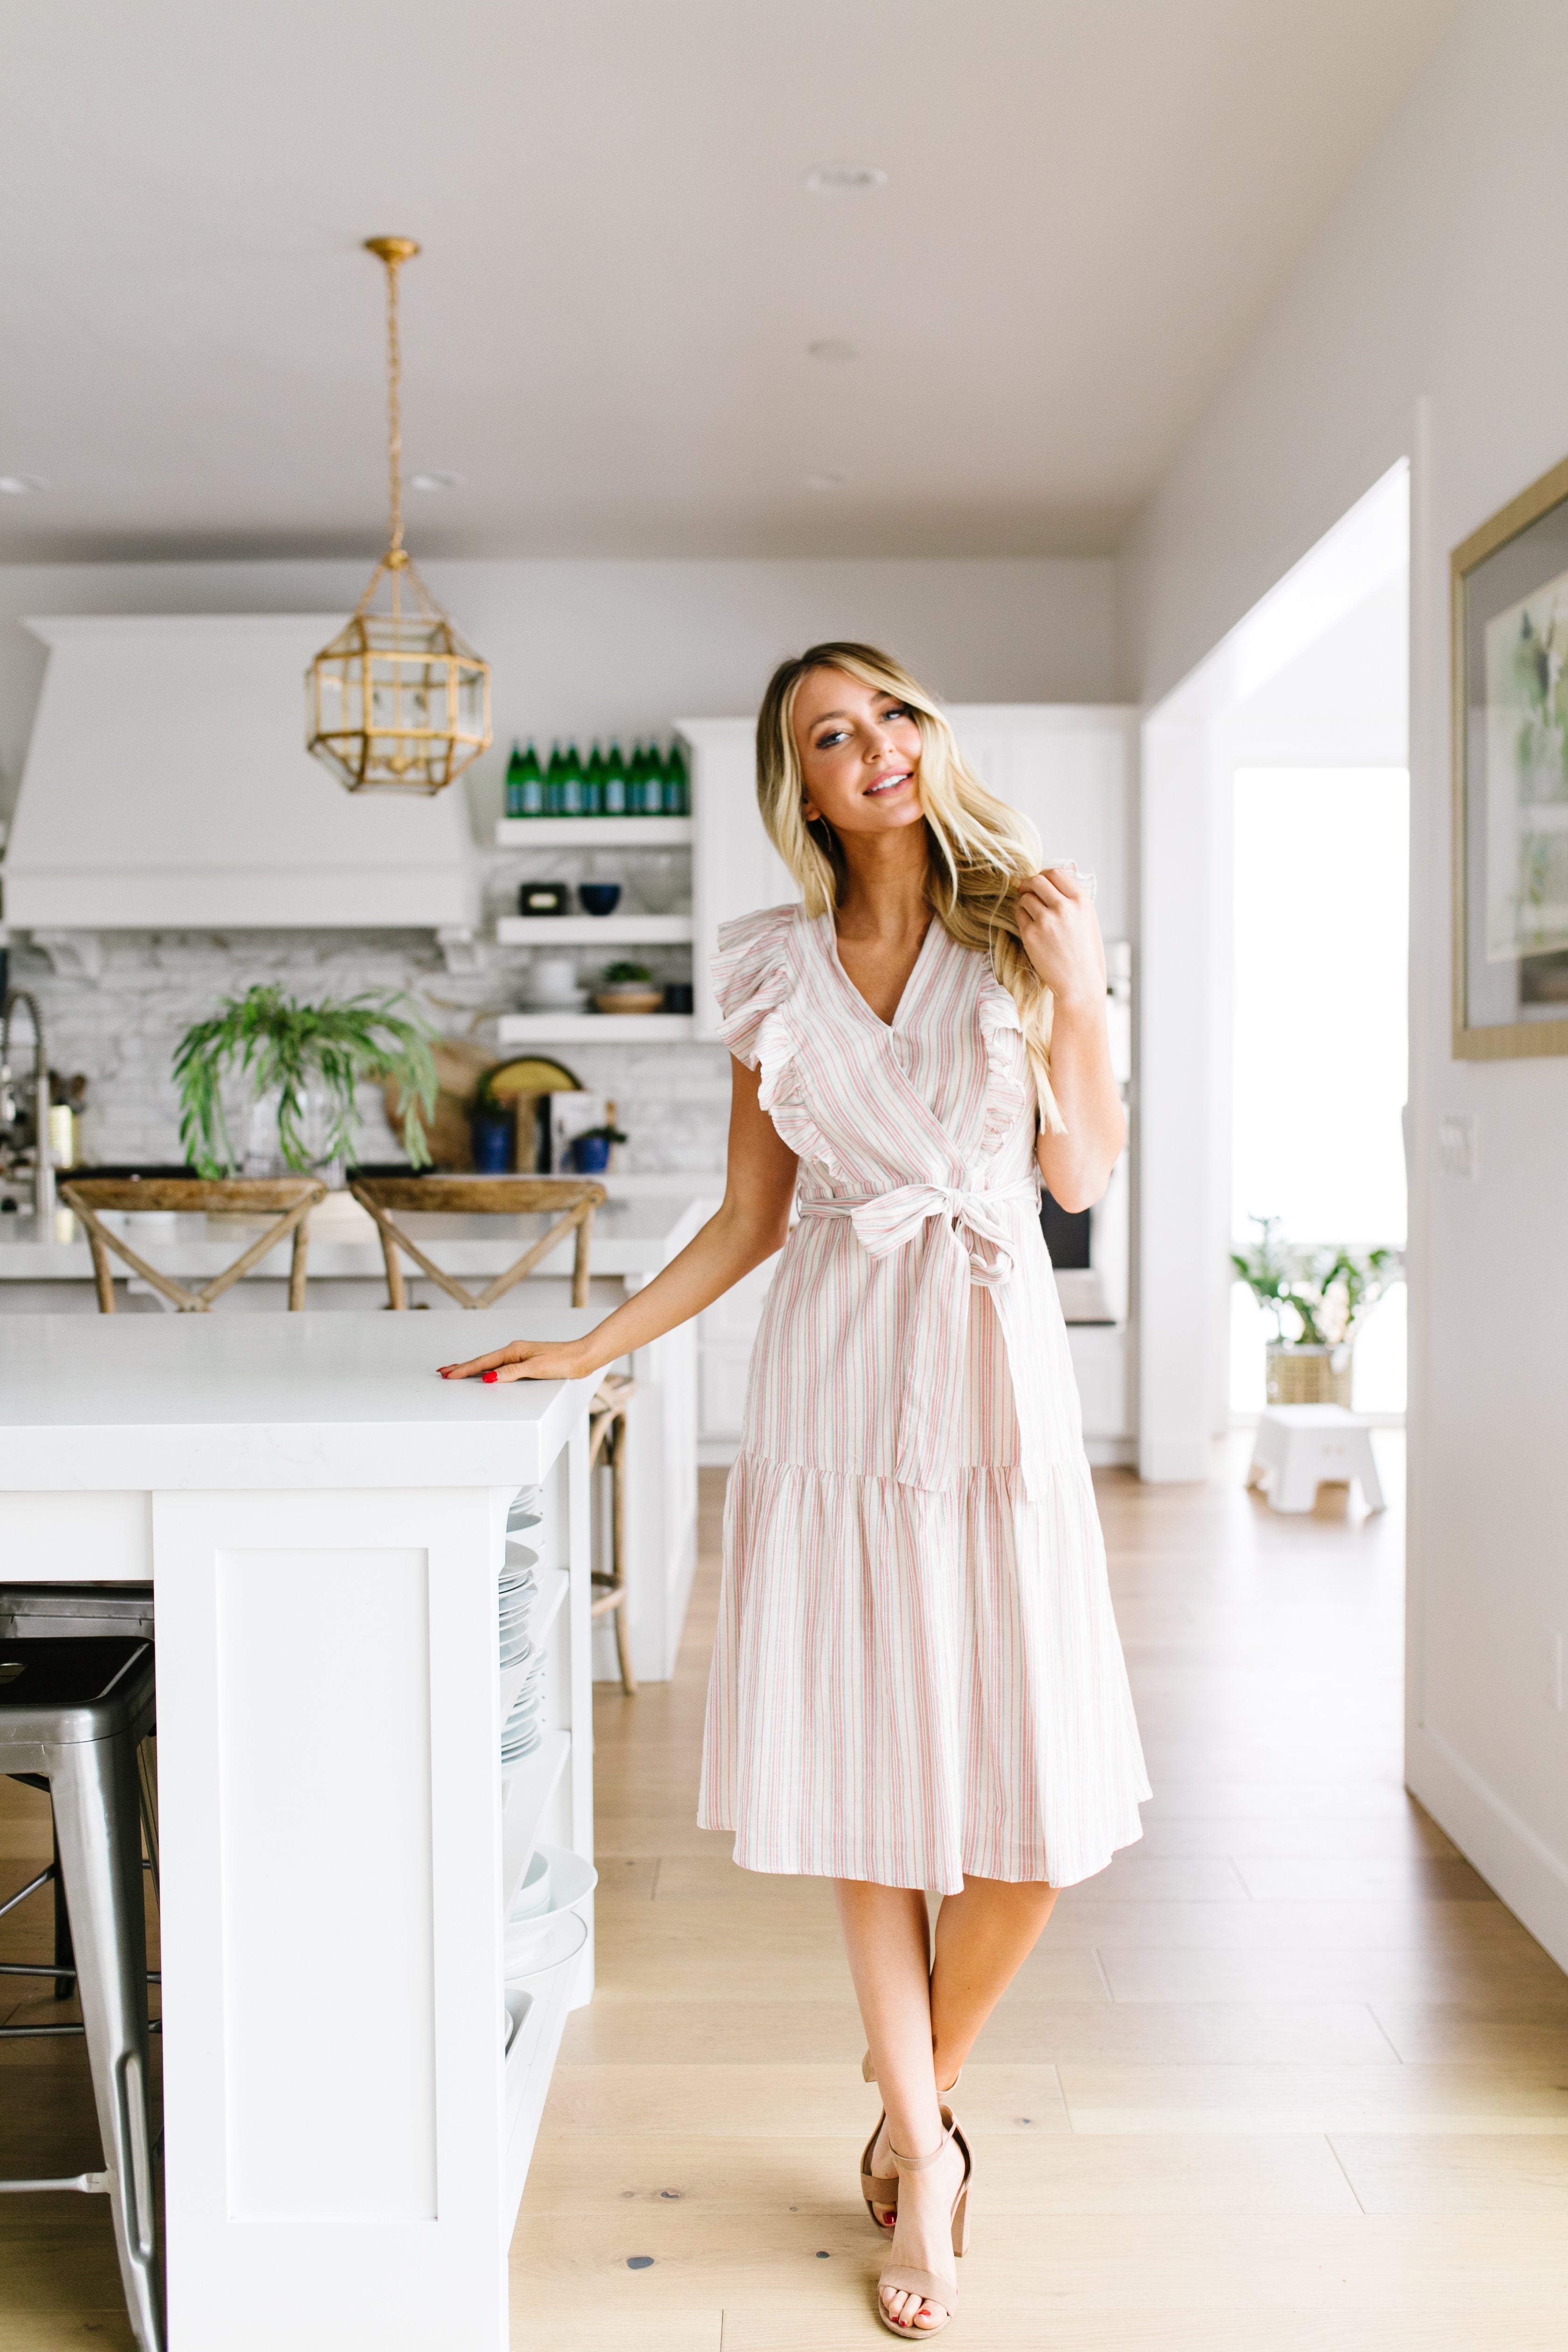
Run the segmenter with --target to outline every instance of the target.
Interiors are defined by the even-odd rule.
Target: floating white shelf
[[[692,842],[692,820],[689,817],[625,816],[574,818],[503,818],[496,821],[496,845],[506,848],[540,847],[671,847]]]
[[[494,933],[500,945],[570,945],[629,943],[667,944],[689,942],[693,937],[693,920],[689,915],[630,913],[604,916],[518,916],[499,918]]]
[[[500,1016],[497,1027],[498,1041],[504,1045],[647,1042],[673,1042],[690,1039],[694,1033],[694,1016],[687,1014],[605,1015],[591,1013],[511,1013]]]

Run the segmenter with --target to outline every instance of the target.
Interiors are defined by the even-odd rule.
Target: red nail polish
[[[498,1379],[498,1374],[494,1370],[486,1371],[482,1375],[482,1379],[485,1383],[495,1383]]]

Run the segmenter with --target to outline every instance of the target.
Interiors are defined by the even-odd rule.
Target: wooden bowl
[[[602,1014],[651,1014],[662,1009],[663,992],[658,986],[603,990],[594,996],[595,1008]]]

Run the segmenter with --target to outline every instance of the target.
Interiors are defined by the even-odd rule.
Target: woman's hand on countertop
[[[570,1343],[520,1340],[472,1360],[439,1367],[442,1379],[479,1378],[487,1383],[501,1383],[522,1380],[566,1381],[586,1377],[596,1367],[584,1360],[581,1349]]]

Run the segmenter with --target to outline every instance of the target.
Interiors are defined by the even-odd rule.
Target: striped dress
[[[966,1875],[1068,1885],[1097,1872],[1142,1832],[1138,1807],[1149,1792],[1110,1594],[1067,1338],[1037,1213],[1036,1096],[1015,1004],[984,956],[959,947],[933,919],[890,1026],[875,1015],[841,967],[833,921],[787,906],[725,925],[714,970],[725,1042],[761,1078],[760,1101],[800,1164],[799,1216],[777,1265],[752,1354],[742,1449],[728,1483],[720,1622],[709,1694],[699,1824],[736,1832],[735,1860],[745,1867],[958,1893]]]

